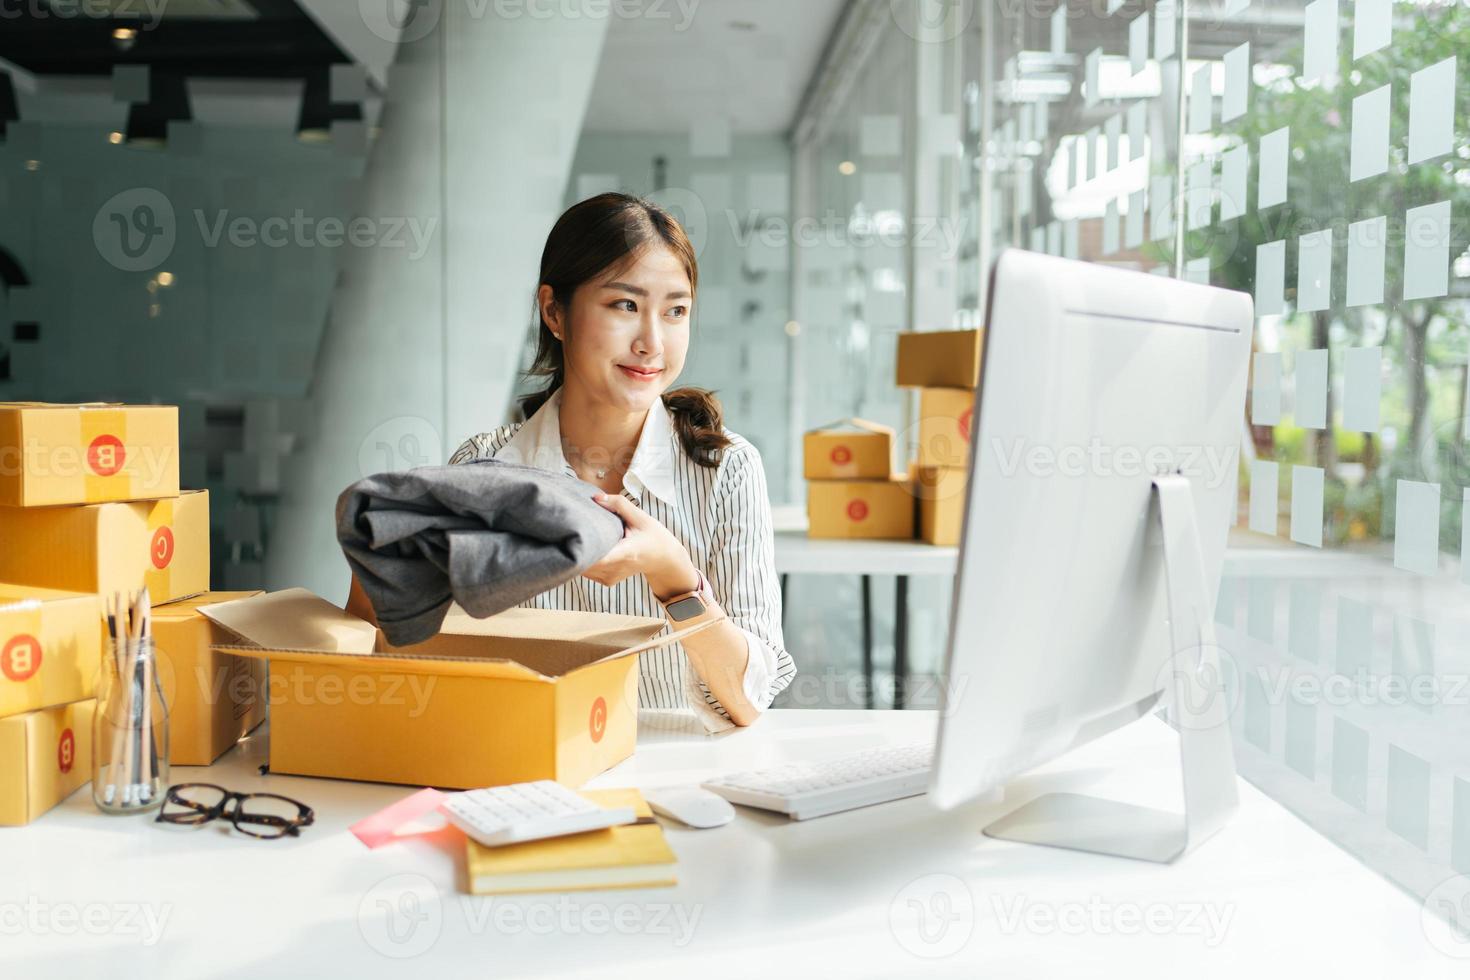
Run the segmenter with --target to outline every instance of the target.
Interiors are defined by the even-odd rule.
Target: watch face
[[[696,617],[705,611],[704,602],[697,596],[687,596],[666,606],[667,614],[676,622],[681,622]]]

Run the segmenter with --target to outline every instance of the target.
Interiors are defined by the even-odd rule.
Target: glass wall
[[[1470,153],[1465,114],[1470,92],[1460,53],[1470,42],[1470,6],[1458,0],[1434,3],[1381,0],[1035,0],[1025,4],[963,4],[964,28],[950,37],[915,37],[895,15],[861,75],[880,79],[898,60],[885,47],[908,51],[910,91],[922,91],[923,65],[962,55],[954,75],[939,71],[957,112],[957,182],[950,213],[962,219],[949,323],[907,315],[902,329],[932,329],[978,322],[989,261],[1003,247],[1019,247],[1243,290],[1254,295],[1257,315],[1248,405],[1242,418],[1240,500],[1216,611],[1229,670],[1238,763],[1244,776],[1403,888],[1469,914],[1470,799],[1470,524],[1468,297]],[[830,133],[807,148],[822,204],[854,211],[862,173],[843,174],[854,130],[876,132],[898,85],[874,92],[857,86]],[[872,387],[842,389],[848,403],[806,413],[809,425],[859,410],[894,424],[891,343],[872,346],[856,370]],[[829,328],[848,338],[859,319],[850,305],[831,303]],[[899,176],[913,202],[924,187],[923,166]],[[912,249],[899,289],[933,286],[914,274]],[[923,120],[921,98],[900,115]],[[915,652],[916,663],[933,665],[933,650]],[[828,369],[808,360],[810,377]],[[809,275],[797,288],[821,288]]]

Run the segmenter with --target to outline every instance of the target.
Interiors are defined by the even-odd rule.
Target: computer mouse
[[[652,810],[657,814],[671,818],[697,829],[707,829],[725,825],[734,819],[735,811],[732,805],[723,798],[709,791],[694,787],[670,787],[646,791],[644,796]]]

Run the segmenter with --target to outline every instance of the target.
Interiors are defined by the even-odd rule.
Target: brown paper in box
[[[179,466],[178,410],[176,406],[132,406],[106,403],[60,404],[37,402],[0,402],[0,506],[43,506],[170,497],[179,493]]]
[[[807,432],[803,438],[804,477],[809,480],[886,479],[891,471],[893,432],[891,428],[862,419],[852,418],[832,423]]]
[[[921,331],[903,332],[898,335],[896,382],[899,387],[974,388],[978,386],[983,344],[983,330]]]
[[[97,596],[0,582],[0,717],[93,697],[102,654],[105,629]]]
[[[92,724],[96,701],[88,699],[0,719],[0,826],[19,826],[30,822],[58,804],[91,780],[92,754]]]
[[[267,664],[261,659],[232,656],[214,649],[215,645],[233,642],[233,636],[201,614],[198,607],[260,595],[258,591],[239,592],[210,592],[190,599],[153,607],[151,620],[157,655],[159,679],[170,714],[170,762],[175,765],[209,765],[266,719]]]
[[[376,628],[305,590],[293,589],[201,608],[205,615],[241,639],[215,648],[223,652],[269,660],[270,766],[274,772],[463,789],[542,779],[577,786],[632,754],[636,737],[637,654],[709,627],[719,619],[658,637],[666,621],[644,617],[518,608],[479,621],[459,613],[447,616],[440,634],[423,643],[391,648]]]
[[[161,500],[42,508],[0,507],[0,580],[85,593],[107,594],[136,591],[146,584],[155,603],[167,602],[209,590],[209,529],[208,492],[200,490]]]

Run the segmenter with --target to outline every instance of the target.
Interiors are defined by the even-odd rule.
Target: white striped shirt
[[[763,711],[796,674],[796,668],[783,642],[780,587],[774,565],[774,541],[766,479],[759,451],[744,438],[724,428],[731,445],[724,449],[717,469],[698,465],[687,455],[661,398],[649,411],[624,479],[623,495],[663,525],[687,549],[694,564],[703,571],[718,604],[747,638],[748,657],[742,687],[750,703]],[[560,388],[526,422],[507,425],[467,439],[450,458],[451,465],[494,457],[576,476],[562,450],[559,418]],[[682,644],[676,643],[640,654],[639,704],[644,708],[691,708],[711,732],[733,727],[726,710],[690,668]],[[527,607],[662,617],[664,612],[643,575],[634,575],[609,588],[580,575],[521,604]]]

